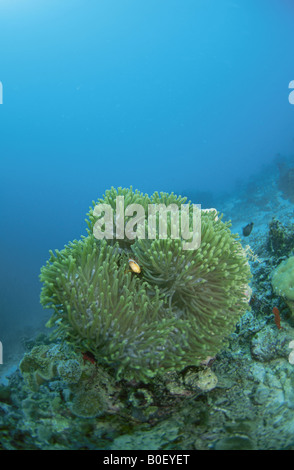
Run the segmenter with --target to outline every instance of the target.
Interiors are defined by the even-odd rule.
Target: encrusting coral
[[[58,348],[51,348],[46,345],[40,345],[34,347],[29,354],[25,354],[23,358],[20,363],[20,370],[25,380],[25,381],[32,390],[38,390],[39,386],[53,378],[55,374],[56,363],[58,359]]]
[[[181,239],[172,238],[172,217],[167,217],[167,238],[102,239],[98,241],[92,233],[97,219],[93,208],[88,215],[88,236],[72,242],[61,251],[51,252],[51,257],[41,271],[42,290],[41,301],[44,307],[53,309],[53,315],[47,325],[57,327],[56,333],[83,351],[91,351],[97,362],[108,367],[114,372],[116,379],[141,380],[146,382],[157,374],[169,371],[180,370],[189,365],[198,365],[209,356],[215,356],[225,345],[229,334],[233,331],[238,320],[248,306],[250,271],[246,255],[237,237],[230,232],[230,224],[222,222],[216,211],[201,212],[201,244],[197,250],[185,250]],[[109,204],[112,208],[116,222],[116,196],[124,196],[124,209],[130,204],[140,204],[146,210],[153,204],[177,205],[180,214],[186,199],[165,193],[156,193],[150,197],[132,189],[112,189],[96,204]],[[128,269],[128,259],[133,257],[141,268],[140,274],[135,274]],[[124,221],[125,225],[132,219],[129,215]]]
[[[294,312],[294,256],[290,256],[290,257],[281,263],[279,265],[273,273],[272,278],[272,284],[274,291],[277,295],[281,295],[285,300],[293,314]]]

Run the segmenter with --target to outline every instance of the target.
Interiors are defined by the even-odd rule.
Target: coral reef
[[[40,346],[35,346],[28,352],[24,356],[20,363],[19,369],[24,379],[25,385],[29,393],[40,391],[40,386],[46,383],[55,389],[62,390],[64,402],[69,408],[74,415],[86,418],[94,417],[103,414],[111,404],[109,397],[114,389],[114,382],[107,372],[101,368],[96,367],[93,363],[83,360],[83,355],[74,351],[69,344],[59,343],[51,343],[51,344]]]
[[[282,192],[283,196],[293,203],[294,203],[294,168],[292,167],[288,167],[285,161],[280,161],[276,164],[278,164],[279,172],[279,177],[278,186],[279,188]]]
[[[38,346],[35,346],[29,354],[25,354],[23,358],[20,363],[19,367],[22,374],[29,387],[33,390],[38,390],[39,386],[45,382],[50,380],[55,374],[54,369],[59,358],[58,352],[59,352],[57,347],[50,348],[46,345],[42,345]]]
[[[146,360],[141,357],[140,364],[150,369],[152,355],[150,337],[138,337],[134,344],[117,344],[124,334],[133,341],[131,326],[149,328],[148,316],[156,312],[151,318],[160,328],[167,313],[168,333],[163,337],[168,349],[178,345],[177,320],[182,322],[181,332],[188,334],[185,329],[197,301],[194,297],[206,284],[186,278],[186,283],[192,290],[191,302],[194,306],[191,313],[183,280],[186,268],[189,277],[195,274],[191,253],[182,251],[176,243],[170,245],[171,251],[180,249],[179,255],[170,265],[164,245],[146,246],[146,240],[110,240],[106,242],[94,240],[90,235],[96,220],[91,209],[88,217],[89,235],[53,255],[45,268],[46,279],[42,295],[44,303],[52,306],[54,314],[48,324],[54,326],[53,335],[27,341],[27,351],[17,371],[10,374],[7,385],[0,385],[0,449],[40,449],[163,450],[249,450],[294,449],[294,349],[294,318],[280,291],[275,291],[272,285],[273,272],[291,256],[291,219],[294,207],[280,198],[286,209],[279,212],[279,223],[270,223],[273,214],[261,214],[259,205],[253,218],[256,228],[250,236],[250,246],[244,247],[253,276],[250,308],[245,311],[228,337],[227,345],[211,358],[204,352],[204,361],[181,360],[171,367],[171,361],[154,376],[137,373],[132,363],[126,361],[125,352],[138,365],[137,349],[142,355],[145,347],[150,354]],[[218,228],[229,232],[228,227],[215,219],[215,212],[204,216],[202,230],[208,230],[213,240]],[[129,190],[111,190],[106,196],[111,204],[118,192],[134,203],[137,197],[149,204],[152,198]],[[223,271],[216,269],[196,275],[212,282],[212,274],[220,273],[214,285],[220,289]],[[210,245],[204,255],[204,261],[213,259],[213,242],[204,238]],[[140,273],[128,270],[130,257],[142,268]],[[157,200],[176,201],[175,195],[157,195]],[[208,330],[202,341],[214,327],[202,319]],[[227,254],[225,250],[223,258],[217,253],[220,268]],[[280,329],[272,312],[279,311]],[[113,297],[106,285],[114,282]],[[99,306],[104,307],[100,318],[96,318]],[[154,331],[155,348],[161,345]],[[110,359],[113,353],[118,355],[115,364]],[[126,329],[121,322],[127,314]],[[245,222],[239,220],[240,233]],[[229,247],[236,246],[230,237]],[[217,324],[223,335],[222,324]],[[170,283],[164,279],[170,274]],[[156,254],[160,248],[163,256]],[[154,256],[154,266],[149,260]],[[159,370],[154,362],[154,372]],[[261,231],[261,219],[265,228]]]
[[[215,210],[201,213],[201,246],[196,250],[184,250],[182,238],[172,238],[174,221],[169,216],[166,227],[167,237],[151,239],[137,237],[116,241],[112,239],[97,240],[92,233],[97,221],[95,210],[91,209],[88,215],[89,235],[71,243],[61,251],[51,252],[51,257],[41,272],[42,288],[41,301],[43,306],[55,310],[48,326],[56,325],[58,334],[75,344],[77,348],[90,351],[100,364],[109,366],[115,374],[116,379],[133,379],[147,381],[156,374],[174,370],[180,370],[190,365],[198,365],[209,356],[215,356],[227,343],[227,338],[248,306],[250,270],[246,254],[237,236],[231,234],[229,223],[222,222]],[[97,204],[106,204],[113,209],[115,223],[129,204],[141,204],[144,209],[155,204],[175,205],[180,212],[185,198],[165,193],[155,193],[151,198],[131,189],[111,189]],[[140,275],[135,275],[127,269],[127,262],[130,257],[134,258],[140,267]],[[116,208],[117,196],[123,197],[124,207]],[[131,217],[126,217],[125,226],[129,223]]]
[[[269,225],[268,239],[267,242],[269,252],[273,254],[273,256],[278,257],[288,256],[294,248],[294,224],[283,225],[280,221],[275,218],[273,218]]]

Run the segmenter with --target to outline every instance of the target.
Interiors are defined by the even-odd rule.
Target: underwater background
[[[294,254],[294,104],[289,85],[294,78],[294,3],[289,0],[87,0],[42,0],[3,0],[0,4],[0,147],[1,253],[0,340],[4,352],[0,368],[0,448],[186,449],[275,449],[294,448],[294,365],[289,362],[289,344],[294,338],[294,326],[289,298],[274,291],[271,280],[273,271]],[[128,394],[128,415],[113,425],[100,421],[98,432],[96,416],[58,414],[54,405],[46,416],[33,407],[33,399],[48,402],[55,399],[56,386],[42,385],[43,395],[28,395],[22,384],[19,363],[35,344],[40,345],[47,333],[45,325],[51,315],[40,304],[40,270],[49,257],[49,249],[62,249],[66,243],[87,234],[85,218],[92,201],[102,197],[109,188],[130,187],[150,195],[156,191],[182,195],[205,208],[215,207],[232,225],[231,232],[239,234],[241,244],[252,253],[249,259],[252,275],[250,309],[240,321],[229,346],[211,366],[219,383],[212,391],[190,392],[168,389],[170,395],[161,399],[169,409],[168,417],[146,409],[160,399],[151,390]],[[57,434],[68,431],[72,438],[58,440]],[[247,234],[242,229],[253,222],[253,231]],[[209,419],[207,405],[216,412]],[[196,416],[189,420],[192,407]],[[126,424],[133,418],[137,425]],[[138,405],[139,395],[145,399]],[[250,415],[243,417],[244,408]],[[267,423],[261,419],[267,413]]]

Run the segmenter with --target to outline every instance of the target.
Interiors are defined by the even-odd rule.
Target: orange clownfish
[[[137,262],[133,259],[130,258],[128,261],[130,269],[133,273],[140,274],[141,272],[141,268]]]

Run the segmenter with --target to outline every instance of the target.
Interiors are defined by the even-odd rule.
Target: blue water
[[[31,331],[44,323],[48,315],[39,304],[39,270],[48,257],[48,249],[60,248],[86,231],[84,218],[90,204],[112,186],[133,187],[150,194],[155,190],[205,194],[208,199],[215,200],[223,193],[231,194],[274,160],[277,154],[290,156],[294,146],[294,107],[289,102],[289,82],[294,79],[294,6],[291,0],[74,0],[3,0],[0,4],[0,78],[3,88],[3,102],[0,106],[0,139],[1,255],[0,340],[8,342],[15,331]]]

